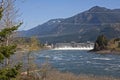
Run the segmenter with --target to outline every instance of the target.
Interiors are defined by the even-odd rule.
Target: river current
[[[46,62],[46,57],[49,63],[52,67],[64,72],[70,72],[76,74],[86,74],[90,75],[105,76],[120,77],[120,55],[106,54],[103,55],[89,52],[85,51],[77,50],[42,50],[44,51],[37,52],[36,56],[36,60],[35,60],[38,65],[39,65]]]

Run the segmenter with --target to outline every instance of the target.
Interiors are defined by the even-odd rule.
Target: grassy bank
[[[45,76],[43,78],[40,74],[34,73],[29,76],[29,77],[26,75],[23,76],[23,74],[19,80],[120,80],[120,79],[115,78],[111,77],[107,77],[103,76],[105,77],[91,75],[75,75],[71,73],[64,73],[54,70],[47,72]]]

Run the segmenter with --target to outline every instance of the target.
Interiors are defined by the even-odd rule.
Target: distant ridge
[[[103,34],[107,36],[109,38],[120,37],[120,9],[108,9],[104,7],[96,6],[95,6],[88,10],[71,17],[64,19],[58,18],[60,19],[52,19],[45,23],[41,25],[36,26],[36,27],[29,30],[20,32],[23,38],[24,37],[38,36],[41,41],[41,42],[45,43],[46,41],[50,43],[67,42],[75,41],[76,42],[82,42],[91,41],[95,41],[96,37],[101,34]]]

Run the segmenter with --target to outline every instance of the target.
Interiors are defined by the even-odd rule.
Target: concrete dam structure
[[[89,42],[85,43],[77,43],[73,42],[75,43],[56,43],[54,46],[54,50],[92,50],[94,47],[94,43]]]

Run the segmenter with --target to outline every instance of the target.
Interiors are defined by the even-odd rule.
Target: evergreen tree
[[[2,30],[1,29],[0,36],[0,42],[1,40],[0,45],[0,60],[1,64],[5,62],[3,60],[7,58],[11,58],[9,57],[14,54],[16,50],[16,45],[13,44],[5,45],[6,40],[7,36],[12,34],[12,32],[13,32],[18,29],[18,28],[21,24],[20,25],[11,27],[12,28],[6,28]],[[12,67],[4,67],[1,69],[0,70],[0,80],[11,80],[11,78],[15,78],[16,74],[17,75],[20,65],[17,65],[17,66],[10,68]]]
[[[20,23],[19,25],[8,28],[5,28],[0,31],[0,65],[4,63],[5,62],[4,59],[8,58],[13,54],[15,53],[16,49],[16,45],[12,44],[6,45],[5,46],[7,37],[11,35],[14,31],[18,29],[18,27],[22,24]],[[19,63],[18,65],[17,65],[13,67],[4,67],[0,66],[0,80],[10,80],[16,77],[21,66]],[[0,11],[0,19],[2,16],[2,12],[3,10],[1,6]]]
[[[102,50],[107,49],[108,40],[107,39],[104,35],[100,35],[100,37],[99,35],[95,43],[94,50]]]

